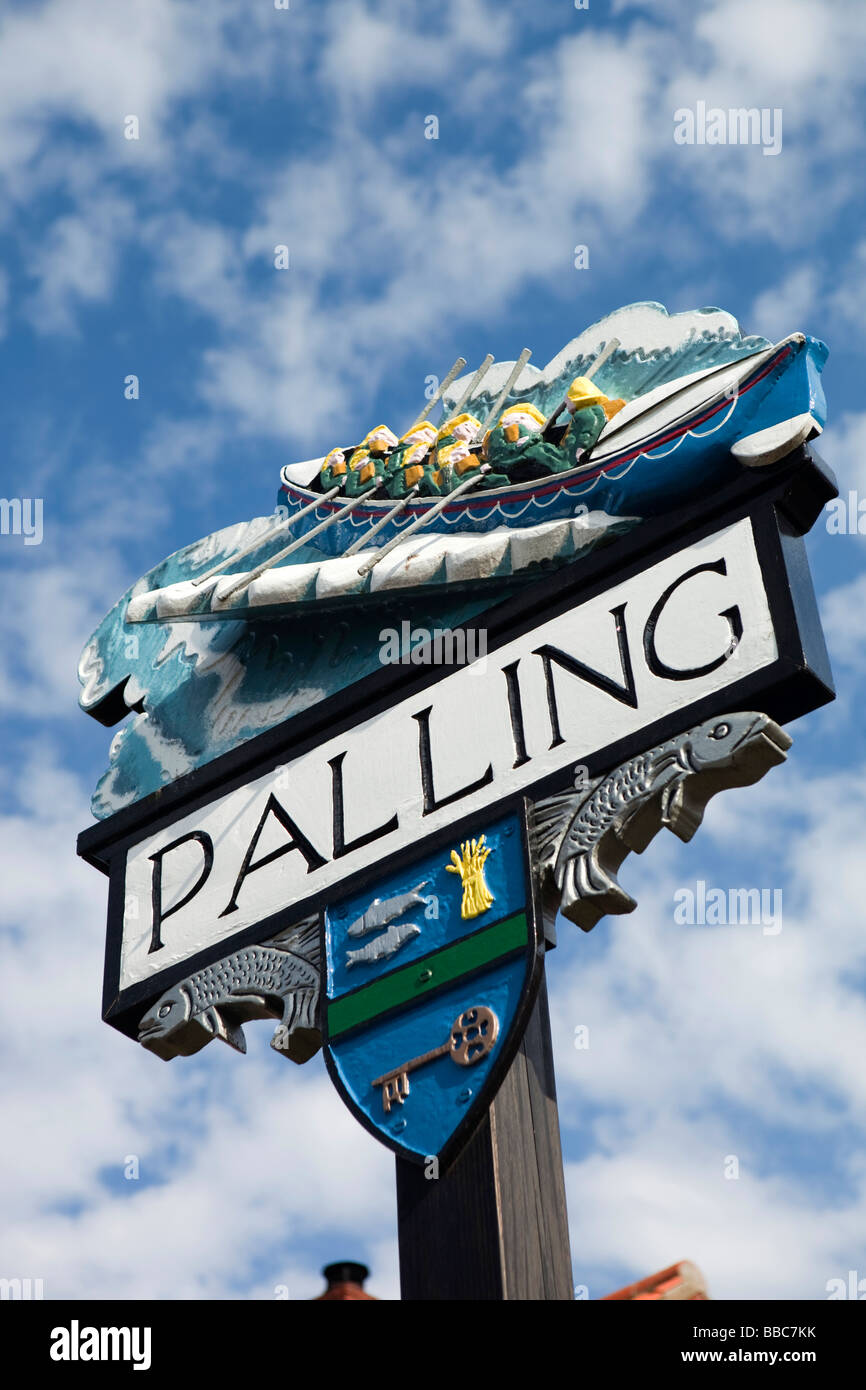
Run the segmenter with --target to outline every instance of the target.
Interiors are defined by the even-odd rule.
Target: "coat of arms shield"
[[[323,1036],[328,1069],[343,1099],[366,1128],[400,1156],[423,1164],[435,1156],[441,1166],[450,1163],[483,1117],[517,1049],[535,997],[543,961],[543,934],[529,858],[526,803],[520,798],[505,809],[454,827],[448,835],[425,841],[423,853],[402,857],[363,889],[330,904],[323,913],[326,978]]]

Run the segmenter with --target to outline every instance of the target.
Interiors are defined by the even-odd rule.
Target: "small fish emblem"
[[[408,940],[420,934],[420,929],[417,925],[409,923],[392,923],[385,932],[368,942],[360,949],[347,951],[346,966],[350,967],[354,965],[374,962],[387,959],[396,954]]]
[[[426,900],[420,893],[421,889],[429,885],[429,880],[421,882],[407,892],[387,899],[374,898],[364,913],[347,928],[347,935],[353,938],[365,935],[378,928],[386,925],[415,908],[426,906]]]

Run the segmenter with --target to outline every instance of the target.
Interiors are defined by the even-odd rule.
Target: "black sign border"
[[[488,653],[655,563],[725,527],[750,517],[778,647],[777,660],[724,689],[725,710],[757,708],[784,723],[831,701],[835,694],[803,538],[837,488],[831,474],[806,446],[775,466],[745,473],[710,499],[648,522],[584,558],[543,575],[520,592],[456,626],[455,631],[484,625],[488,635]],[[103,1019],[133,1038],[148,1003],[183,978],[248,943],[267,939],[292,923],[319,911],[322,890],[121,991],[119,985],[127,851],[141,840],[346,729],[409,696],[421,693],[456,667],[396,664],[387,666],[82,832],[77,853],[109,875],[107,940],[103,992]],[[585,758],[590,778],[720,712],[718,692],[696,701]],[[520,791],[534,800],[568,786],[569,770],[563,769]],[[339,895],[356,890],[379,865],[361,868],[338,884]],[[492,814],[514,793],[484,809]],[[398,864],[404,852],[396,851],[389,860]],[[460,819],[449,830],[459,834]]]

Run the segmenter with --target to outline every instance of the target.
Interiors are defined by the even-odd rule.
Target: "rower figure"
[[[355,497],[379,487],[384,481],[387,460],[390,453],[397,445],[398,439],[386,425],[380,425],[368,432],[362,444],[353,452],[348,461],[348,469],[345,482],[345,490],[349,497]]]
[[[480,466],[482,461],[477,452],[473,454],[471,447],[481,427],[481,422],[476,416],[468,413],[461,413],[446,420],[438,431],[436,449],[436,467],[431,477],[439,495],[452,491],[474,469]]]
[[[482,449],[482,457],[491,464],[492,470],[485,481],[485,487],[500,487],[510,482],[520,482],[562,470],[573,465],[565,461],[561,449],[542,435],[546,419],[532,403],[523,401],[509,406],[503,411],[498,422],[485,436]]]
[[[444,421],[438,430],[437,439],[440,448],[456,442],[461,441],[471,444],[476,437],[481,425],[480,419],[471,413],[462,413]]]
[[[576,377],[569,386],[564,403],[570,419],[560,446],[565,460],[564,467],[571,468],[578,466],[582,459],[594,446],[608,421],[624,407],[625,401],[620,398],[610,399],[588,377]]]
[[[323,461],[320,472],[320,479],[322,492],[330,491],[335,485],[344,489],[347,471],[347,466],[344,451],[338,447],[330,451]]]
[[[437,428],[427,420],[413,426],[402,436],[389,456],[385,470],[385,481],[388,495],[394,498],[402,498],[413,488],[417,487],[421,495],[438,495],[439,490],[433,482],[432,452],[437,439]]]

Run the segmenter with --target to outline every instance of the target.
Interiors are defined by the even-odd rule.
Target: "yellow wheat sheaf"
[[[462,858],[458,856],[456,849],[451,851],[451,863],[446,866],[447,871],[458,874],[463,882],[463,894],[461,908],[461,918],[466,919],[475,917],[487,911],[494,901],[494,897],[490,892],[484,877],[484,865],[492,850],[485,845],[485,837],[483,834],[479,839],[463,842],[461,849]]]

